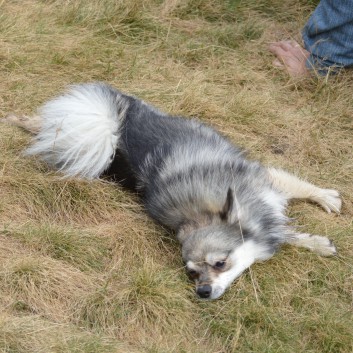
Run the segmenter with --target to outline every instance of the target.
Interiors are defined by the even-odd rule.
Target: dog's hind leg
[[[339,213],[341,208],[341,199],[338,192],[332,189],[322,189],[291,174],[280,169],[272,168],[268,168],[268,172],[274,188],[284,194],[289,199],[307,199],[317,203],[323,207],[329,214],[332,211]]]
[[[36,115],[30,117],[25,115],[19,116],[13,115],[12,114],[5,116],[5,117],[2,121],[11,125],[18,126],[35,135],[39,133],[41,127],[42,121],[40,116]]]
[[[305,233],[296,233],[291,235],[286,238],[286,243],[299,247],[303,247],[308,249],[322,256],[332,256],[337,255],[336,247],[331,240],[326,237],[322,236],[309,234]]]

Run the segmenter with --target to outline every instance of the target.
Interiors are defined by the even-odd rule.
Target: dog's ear
[[[234,198],[234,194],[232,189],[233,188],[229,187],[224,205],[219,215],[220,215],[221,220],[222,220],[228,223],[234,223],[237,219],[237,212]]]

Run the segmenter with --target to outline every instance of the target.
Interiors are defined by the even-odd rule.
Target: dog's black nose
[[[209,298],[211,294],[212,290],[212,287],[208,284],[204,285],[203,285],[199,287],[198,287],[196,291],[199,296],[199,297],[204,298]]]

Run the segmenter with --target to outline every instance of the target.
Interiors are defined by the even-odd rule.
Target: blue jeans
[[[309,19],[303,30],[302,35],[304,42],[305,49],[309,51],[310,55],[306,63],[307,67],[311,69],[315,68],[322,73],[326,73],[329,68],[339,68],[353,66],[353,0],[321,0],[319,4]]]

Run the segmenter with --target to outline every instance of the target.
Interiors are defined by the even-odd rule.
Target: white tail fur
[[[48,163],[56,167],[68,176],[78,176],[90,179],[98,177],[105,171],[113,159],[119,140],[119,130],[128,106],[127,100],[123,98],[119,92],[103,84],[94,83],[74,86],[66,93],[46,103],[39,111],[42,122],[41,130],[35,138],[35,143],[25,153],[32,155],[39,155]]]

